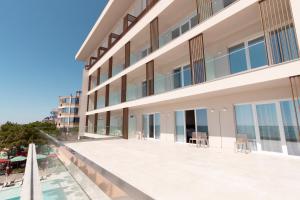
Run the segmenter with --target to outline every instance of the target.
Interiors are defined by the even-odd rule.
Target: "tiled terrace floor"
[[[233,150],[223,151],[211,148],[205,149],[196,148],[192,146],[180,144],[164,144],[154,141],[120,140],[91,141],[90,142],[70,143],[66,145],[95,162],[104,168],[132,185],[155,199],[174,200],[196,199],[207,200],[221,199],[266,200],[280,200],[284,199],[291,200],[295,200],[300,198],[300,158],[276,155],[269,155],[253,153],[248,154],[236,153]]]

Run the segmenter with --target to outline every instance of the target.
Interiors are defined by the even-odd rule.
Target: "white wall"
[[[233,149],[234,147],[236,129],[235,128],[235,123],[234,104],[247,103],[277,99],[290,98],[290,89],[287,85],[283,87],[274,85],[274,88],[268,88],[260,90],[254,90],[246,91],[220,96],[216,96],[208,98],[204,98],[200,96],[191,98],[190,100],[180,101],[176,101],[166,104],[148,106],[144,108],[136,109],[131,109],[130,113],[136,117],[137,121],[137,130],[142,132],[142,114],[159,112],[161,116],[161,142],[168,143],[175,143],[175,110],[186,110],[200,108],[206,108],[208,116],[208,124],[210,140],[210,146],[220,148],[222,143],[222,148],[227,149]],[[220,137],[219,112],[220,111],[221,130],[222,137]],[[222,111],[225,107],[227,111]],[[284,81],[288,82],[288,78]],[[214,113],[210,111],[214,109]]]

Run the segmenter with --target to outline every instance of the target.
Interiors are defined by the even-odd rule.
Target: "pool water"
[[[20,198],[21,187],[18,186],[16,187],[7,188],[0,190],[0,200],[19,200]]]
[[[44,200],[89,200],[89,198],[69,173],[59,159],[57,159],[51,162],[51,168],[47,169],[47,171],[40,171],[40,175],[47,174],[51,175],[45,180],[41,181],[42,194]],[[0,190],[0,200],[19,200],[20,198],[21,186],[14,186],[16,187],[6,188]]]
[[[55,165],[55,167],[48,169],[47,174],[51,173],[50,177],[45,180],[41,182],[42,186],[43,199],[46,200],[77,200],[75,199],[82,200],[87,200],[89,199],[87,195],[86,194],[77,183],[59,160],[56,160]]]

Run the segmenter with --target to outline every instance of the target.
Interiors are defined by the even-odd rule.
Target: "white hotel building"
[[[205,132],[208,136],[210,148],[233,149],[237,137],[246,134],[252,151],[277,153],[300,156],[299,120],[300,70],[299,49],[300,29],[300,0],[109,0],[99,18],[76,55],[76,59],[87,63],[83,71],[83,81],[80,114],[80,135],[90,137],[121,136],[125,139],[136,138],[136,133],[141,132],[148,139],[163,143],[187,143],[193,132]]]

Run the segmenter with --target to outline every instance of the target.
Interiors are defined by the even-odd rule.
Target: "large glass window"
[[[245,47],[244,43],[237,45],[233,47],[229,48],[229,56],[230,68],[231,74],[237,73],[240,72],[247,70],[247,66],[246,55]]]
[[[77,108],[73,108],[75,107],[71,108],[70,109],[70,113],[74,114],[78,114],[79,109]]]
[[[181,78],[181,68],[176,68],[178,69],[173,70],[173,76],[174,74],[173,80],[174,78],[174,89],[182,87],[181,86],[182,81]]]
[[[160,115],[161,114],[157,113],[154,115],[155,121],[155,139],[160,139]]]
[[[281,101],[280,104],[282,116],[283,125],[284,127],[285,137],[287,145],[288,154],[292,155],[296,155],[300,156],[300,144],[299,133],[295,111],[295,109],[292,101]],[[297,108],[298,115],[299,117],[299,111]],[[299,118],[298,120],[298,125],[299,123]]]
[[[176,142],[184,142],[185,140],[185,116],[184,111],[176,111],[175,114],[175,123],[176,135],[175,140],[176,138]]]
[[[188,66],[184,66],[183,69],[183,85],[186,86],[191,85],[192,83],[191,69],[190,65],[186,65]]]
[[[267,151],[278,152],[282,152],[281,140],[279,130],[278,120],[277,118],[276,107],[274,103],[270,104],[264,104],[256,105],[258,123],[262,148],[262,150]]]
[[[266,65],[267,65],[267,60],[266,49],[264,39],[264,37],[261,37],[254,40],[248,42],[249,50],[249,54],[250,58],[251,68],[255,68],[260,67]]]
[[[188,31],[189,29],[189,21],[187,22],[181,26],[181,34],[182,34]]]
[[[106,133],[106,120],[104,115],[100,115],[99,113],[98,117],[97,126],[97,133],[103,135],[107,134]]]
[[[204,132],[208,134],[208,127],[207,114],[207,110],[205,109],[199,109],[195,111],[196,115],[197,132]]]
[[[143,115],[143,129],[144,137],[147,138],[160,139],[160,114],[158,113],[154,113],[156,114],[151,114]]]
[[[249,141],[250,146],[252,150],[257,150],[256,143],[255,127],[253,117],[252,106],[249,104],[245,105],[239,105],[235,106],[235,111],[236,127],[237,135],[241,135],[246,134]]]
[[[148,136],[148,115],[143,115],[143,134],[146,139]]]
[[[79,102],[79,98],[77,96],[76,98],[72,98],[71,101],[72,104],[78,104]]]
[[[142,84],[142,97],[146,97],[147,95],[147,81],[143,81]]]

